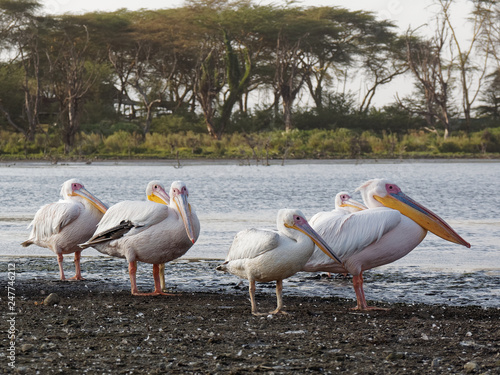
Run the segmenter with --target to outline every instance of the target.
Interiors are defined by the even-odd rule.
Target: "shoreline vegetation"
[[[136,160],[174,160],[179,164],[186,160],[239,160],[241,164],[258,164],[267,165],[272,161],[281,160],[283,164],[288,160],[308,159],[315,160],[350,160],[389,159],[397,160],[416,159],[500,159],[500,128],[492,128],[470,133],[458,132],[445,139],[436,134],[423,131],[413,131],[406,134],[367,131],[359,132],[341,128],[332,130],[296,130],[289,132],[273,131],[253,133],[235,133],[227,135],[216,141],[207,134],[190,131],[171,133],[157,133],[149,134],[144,137],[137,133],[120,130],[107,136],[95,133],[79,133],[73,151],[65,153],[62,141],[55,135],[37,134],[33,142],[26,142],[20,133],[2,131],[0,135],[0,161],[49,161],[55,163],[63,161]]]

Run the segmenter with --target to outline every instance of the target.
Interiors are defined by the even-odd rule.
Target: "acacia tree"
[[[202,107],[209,134],[216,139],[220,139],[230,121],[233,109],[236,103],[241,102],[243,95],[248,93],[252,76],[253,62],[261,51],[261,42],[256,28],[260,25],[262,12],[260,7],[253,7],[250,1],[241,1],[233,2],[222,0],[220,1],[191,1],[192,23],[200,25],[199,32],[205,42],[200,47],[199,63],[197,69],[195,90],[198,101]]]
[[[309,69],[303,63],[301,44],[302,40],[308,36],[307,33],[293,42],[286,36],[282,29],[278,37],[276,48],[276,61],[275,79],[274,81],[276,93],[281,97],[283,110],[283,120],[286,133],[293,129],[292,118],[292,111],[293,103],[303,86]]]
[[[218,96],[223,87],[222,69],[219,56],[220,52],[215,45],[204,55],[201,55],[198,67],[196,70],[197,76],[196,74],[195,94],[203,112],[206,126],[209,134],[216,139],[218,134],[215,123],[216,105],[215,103]]]
[[[65,16],[55,21],[53,31],[48,38],[48,44],[45,51],[48,58],[53,94],[60,104],[60,124],[62,128],[62,138],[66,154],[70,151],[74,144],[76,135],[80,129],[80,116],[85,96],[98,77],[98,70],[88,52],[90,45],[90,37],[87,27],[79,22],[78,17],[70,16]]]
[[[433,38],[424,40],[413,37],[409,31],[406,38],[407,44],[407,57],[409,67],[417,81],[417,85],[423,97],[423,104],[419,104],[413,100],[407,99],[405,104],[405,101],[399,99],[399,104],[411,112],[420,114],[425,118],[430,130],[436,132],[435,126],[437,120],[441,123],[444,129],[444,139],[448,137],[450,132],[449,97],[449,93],[451,89],[451,80],[452,64],[444,64],[444,59],[442,55],[446,40],[444,30],[443,22]]]
[[[474,9],[470,18],[472,29],[468,46],[463,44],[459,39],[457,34],[457,30],[451,19],[453,0],[438,0],[441,10],[441,15],[443,19],[443,23],[446,27],[450,35],[450,49],[456,49],[456,66],[458,70],[462,97],[462,103],[463,113],[466,121],[467,131],[470,127],[471,113],[473,104],[477,98],[484,80],[487,74],[490,56],[492,50],[491,39],[487,36],[491,33],[488,27],[492,25],[491,19],[492,15],[492,10],[497,1],[489,0],[471,0]]]
[[[406,40],[397,36],[386,29],[390,24],[382,22],[378,25],[374,25],[375,31],[365,39],[360,56],[364,73],[365,71],[367,85],[365,94],[361,100],[359,107],[360,112],[367,113],[371,105],[377,91],[380,87],[391,82],[396,78],[406,73],[409,69],[406,57]]]
[[[481,116],[488,117],[494,120],[498,121],[500,118],[500,67],[497,70],[486,77],[486,89],[483,89],[480,99],[483,104],[477,107],[477,111]]]
[[[0,36],[5,48],[9,49],[8,53],[13,53],[14,57],[11,62],[11,65],[18,64],[22,67],[24,74],[22,85],[22,89],[24,93],[24,113],[26,117],[24,122],[19,124],[18,119],[12,118],[11,114],[12,110],[5,107],[2,98],[0,98],[0,111],[3,113],[9,124],[22,133],[28,141],[33,141],[35,133],[39,128],[39,110],[41,98],[41,82],[39,42],[39,35],[42,31],[44,22],[44,18],[35,16],[36,12],[41,6],[38,2],[27,0],[14,1],[10,0],[0,0],[1,35]]]

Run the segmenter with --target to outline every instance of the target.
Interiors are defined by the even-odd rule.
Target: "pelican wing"
[[[333,211],[328,211],[320,212],[312,216],[308,221],[308,222],[313,228],[319,222],[323,221],[324,220],[331,220],[336,217],[339,216],[344,216],[349,213],[347,211],[335,210],[331,210]]]
[[[124,220],[120,224],[116,226],[101,232],[93,236],[93,237],[83,244],[79,245],[81,248],[85,248],[93,246],[97,244],[118,239],[129,233],[130,230],[134,228],[140,228],[141,226],[135,225],[129,221]]]
[[[97,229],[92,238],[79,246],[83,248],[92,246],[96,244],[114,240],[125,236],[132,235],[148,228],[164,220],[168,217],[170,209],[166,206],[148,201],[124,201],[114,205],[108,209],[98,225]]]
[[[252,228],[239,232],[235,237],[226,258],[226,262],[239,259],[247,259],[254,258],[266,252],[274,249],[278,246],[280,237],[278,233],[273,231],[256,229]]]
[[[30,225],[33,229],[31,234],[30,239],[45,240],[58,233],[66,226],[78,218],[82,209],[81,205],[73,202],[59,201],[59,202],[47,204],[43,206],[39,209]]]
[[[148,201],[123,201],[110,207],[99,223],[95,235],[119,226],[124,222],[130,222],[135,227],[150,227],[166,219],[169,214],[169,210],[167,206]]]
[[[313,227],[323,238],[330,246],[340,258],[351,255],[360,251],[367,247],[371,243],[379,241],[382,236],[393,229],[400,223],[401,215],[398,211],[386,208],[375,208],[373,209],[365,210],[347,215],[340,215],[336,214],[328,215],[322,215],[315,223]]]

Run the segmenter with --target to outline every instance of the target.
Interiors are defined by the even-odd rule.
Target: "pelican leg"
[[[168,295],[172,296],[175,294],[169,294],[162,291],[161,280],[162,282],[162,275],[161,270],[163,265],[163,269],[164,271],[165,264],[153,264],[153,276],[155,285],[155,289],[153,293],[143,294],[146,295]],[[164,273],[163,275],[163,288],[164,286]]]
[[[261,315],[265,315],[257,312],[257,309],[255,299],[255,291],[256,289],[255,280],[250,279],[249,282],[249,291],[251,306],[251,313],[258,316]]]
[[[277,280],[276,283],[276,288],[277,304],[277,308],[273,311],[269,313],[273,315],[277,314],[281,314],[288,315],[286,312],[281,310],[283,307],[282,298],[282,294],[283,284],[282,280]]]
[[[74,256],[75,270],[75,276],[69,279],[70,280],[84,280],[84,279],[81,274],[80,260],[81,258],[81,251],[77,251]]]
[[[165,278],[165,265],[164,263],[159,265],[159,269],[160,283],[161,291],[166,291]]]
[[[356,294],[357,302],[357,306],[351,309],[354,310],[359,310],[363,311],[374,310],[379,310],[388,311],[389,309],[378,307],[373,307],[367,305],[363,288],[363,279],[362,272],[358,275],[353,275],[353,286]]]
[[[57,254],[58,262],[60,277],[61,282],[66,280],[64,273],[63,266],[63,257],[62,253],[59,253]]]
[[[139,295],[138,289],[137,287],[136,280],[137,262],[135,261],[131,262],[129,262],[128,271],[129,269],[129,274],[131,285],[131,294],[134,295]]]

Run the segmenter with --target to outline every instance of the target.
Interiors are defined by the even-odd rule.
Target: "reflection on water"
[[[391,302],[404,301],[440,303],[447,299],[454,304],[486,304],[499,306],[498,273],[500,269],[500,197],[497,190],[500,185],[500,162],[364,162],[290,162],[283,166],[278,162],[270,167],[256,166],[240,166],[237,162],[215,163],[184,163],[183,168],[174,168],[175,162],[69,164],[57,165],[20,163],[0,166],[0,256],[30,256],[17,259],[26,266],[23,276],[49,278],[52,271],[57,279],[57,262],[49,250],[36,247],[23,248],[19,245],[30,234],[26,228],[38,208],[44,204],[58,199],[61,184],[67,179],[78,177],[92,193],[110,205],[123,200],[144,200],[146,183],[153,179],[160,179],[168,187],[173,180],[185,180],[190,192],[190,202],[197,212],[202,226],[199,240],[182,259],[207,259],[196,263],[177,262],[168,277],[177,288],[203,288],[217,290],[227,284],[229,290],[237,280],[228,275],[222,276],[213,270],[214,261],[224,258],[235,234],[240,230],[251,227],[274,228],[278,208],[300,208],[308,218],[317,212],[333,208],[333,198],[339,190],[352,191],[369,178],[388,178],[397,183],[403,191],[441,216],[463,237],[473,245],[471,249],[447,242],[431,234],[410,254],[391,265],[366,273],[366,292],[369,299]],[[309,279],[312,275],[302,273],[291,278],[286,293],[309,293],[355,298],[349,281],[345,286],[339,281]],[[124,260],[107,258],[91,248],[83,252],[87,275],[111,276],[101,268],[110,263],[112,277],[122,280],[127,289],[128,275]],[[148,264],[143,278],[151,277]],[[33,256],[51,256],[41,261]],[[66,267],[71,274],[70,255]],[[191,275],[183,267],[194,267]],[[149,288],[152,284],[146,280],[144,287]]]

